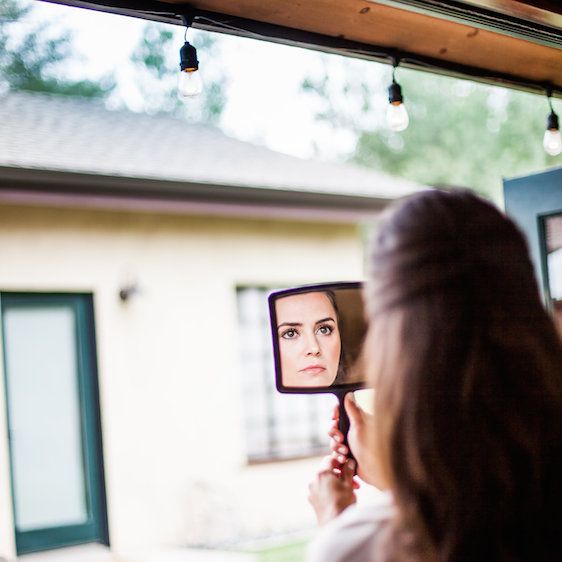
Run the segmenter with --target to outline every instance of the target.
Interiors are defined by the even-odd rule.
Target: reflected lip
[[[326,368],[320,365],[311,365],[307,367],[300,370],[300,372],[302,372],[310,374],[318,374],[326,370]]]

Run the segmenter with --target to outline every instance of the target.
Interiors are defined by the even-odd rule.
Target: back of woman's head
[[[433,192],[418,194],[393,209],[379,229],[370,256],[370,280],[367,286],[367,306],[370,325],[368,351],[376,393],[376,421],[382,468],[396,499],[397,516],[388,529],[382,559],[395,560],[483,561],[558,560],[558,543],[562,537],[561,512],[562,350],[551,319],[542,307],[525,241],[513,223],[492,206],[469,192]]]

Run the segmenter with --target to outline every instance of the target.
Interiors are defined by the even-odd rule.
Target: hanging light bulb
[[[386,117],[387,126],[392,130],[397,132],[405,130],[408,126],[409,122],[409,117],[403,101],[401,86],[395,81],[395,73],[398,63],[395,62],[392,75],[392,83],[389,87],[388,91],[389,99],[389,105],[387,106]]]
[[[197,59],[197,52],[194,46],[186,41],[180,50],[180,73],[178,81],[178,90],[180,98],[189,98],[197,96],[202,92],[203,86],[199,70],[199,62]]]
[[[545,151],[552,156],[558,156],[562,151],[562,138],[560,133],[559,120],[558,115],[554,112],[551,100],[552,91],[548,89],[547,93],[547,97],[549,105],[551,111],[547,118],[547,125],[543,140],[543,146]]]
[[[562,151],[562,137],[560,131],[557,126],[547,128],[543,140],[543,145],[545,150],[549,155],[554,156],[559,155]],[[556,117],[556,125],[558,125],[558,120],[556,114],[551,114],[549,117],[549,123],[551,117]]]

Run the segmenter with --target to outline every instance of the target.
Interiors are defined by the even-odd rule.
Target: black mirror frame
[[[293,288],[276,291],[270,294],[268,299],[270,318],[270,324],[272,335],[272,342],[275,366],[275,372],[276,388],[280,393],[293,394],[305,394],[330,393],[342,396],[349,392],[365,388],[366,382],[359,382],[335,385],[328,387],[287,387],[282,384],[281,375],[281,365],[280,350],[278,341],[276,308],[275,304],[278,299],[287,296],[304,293],[330,290],[335,291],[339,289],[363,289],[363,282],[357,282],[337,282],[305,285]]]

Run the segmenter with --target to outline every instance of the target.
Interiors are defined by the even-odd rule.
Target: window
[[[328,449],[327,431],[332,409],[336,402],[334,396],[327,394],[304,395],[292,394],[280,394],[275,387],[274,366],[267,298],[271,291],[266,288],[239,288],[237,292],[239,316],[241,358],[240,362],[241,380],[247,455],[250,461],[285,459],[326,453]]]
[[[0,297],[7,403],[15,531],[18,554],[84,542],[107,542],[95,359],[92,303],[90,295],[49,295],[2,293]]]

